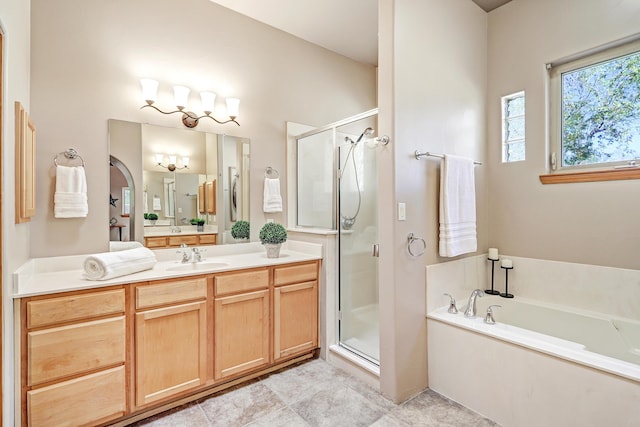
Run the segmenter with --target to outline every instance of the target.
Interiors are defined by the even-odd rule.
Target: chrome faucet
[[[202,252],[197,247],[193,247],[192,249],[191,256],[191,262],[195,263],[203,261],[202,260]]]
[[[476,298],[478,297],[482,297],[484,294],[483,290],[479,289],[475,289],[471,294],[468,302],[467,307],[464,313],[464,316],[468,318],[472,318],[476,316]]]
[[[196,263],[202,261],[202,255],[207,249],[201,249],[197,247],[193,247],[189,251],[186,243],[182,243],[179,250],[177,250],[177,253],[181,254],[181,263]]]
[[[178,249],[176,253],[181,254],[181,261],[182,263],[186,263],[190,262],[191,259],[190,252],[186,250],[187,248],[188,247],[186,243],[181,243],[179,251]]]

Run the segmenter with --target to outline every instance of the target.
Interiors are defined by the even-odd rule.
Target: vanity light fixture
[[[216,94],[212,92],[201,92],[201,101],[204,112],[204,115],[199,116],[195,113],[190,111],[185,111],[187,106],[190,89],[184,86],[174,86],[174,98],[177,110],[173,111],[164,111],[152,104],[157,100],[158,81],[150,79],[141,79],[142,92],[143,98],[147,104],[142,106],[141,108],[150,107],[163,114],[182,113],[182,121],[185,126],[189,128],[193,128],[197,126],[200,119],[205,118],[209,118],[220,124],[224,124],[232,122],[239,126],[241,125],[235,120],[238,114],[240,100],[237,98],[225,98],[229,120],[223,121],[217,119],[211,115],[214,109]]]
[[[169,164],[165,166],[163,163],[164,159],[164,154],[156,154],[156,161],[158,166],[163,167],[173,172],[177,169],[187,169],[190,161],[190,157],[182,157],[182,162],[183,166],[179,167],[176,165],[177,161],[177,156],[173,155],[168,156],[169,160]]]

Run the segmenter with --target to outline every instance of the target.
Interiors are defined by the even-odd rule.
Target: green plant
[[[260,231],[259,235],[260,241],[264,244],[277,244],[285,242],[287,239],[287,232],[285,228],[280,224],[272,222],[264,224]]]
[[[144,213],[143,217],[144,217],[145,220],[148,220],[148,216],[149,214],[148,213]]]
[[[231,233],[232,237],[236,239],[248,239],[250,236],[250,225],[248,221],[239,220],[232,226]]]
[[[150,220],[157,220],[159,218],[157,214],[155,213],[148,213],[147,215],[147,219]]]
[[[201,218],[192,218],[190,221],[191,225],[204,225],[205,223],[205,219]]]

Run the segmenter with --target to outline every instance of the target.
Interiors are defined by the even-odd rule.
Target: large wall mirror
[[[185,235],[197,230],[192,220],[198,219],[202,222],[207,233],[216,233],[218,244],[236,243],[230,235],[231,228],[237,220],[249,221],[249,177],[250,141],[245,138],[115,120],[109,121],[110,165],[110,241],[136,240],[144,244],[145,237],[163,235]]]

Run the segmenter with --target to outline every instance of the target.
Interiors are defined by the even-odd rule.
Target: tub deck
[[[457,314],[447,313],[447,305],[427,314],[428,318],[479,333],[514,344],[620,376],[640,383],[640,322],[628,319],[608,317],[604,315],[536,302],[522,298],[506,299],[496,296],[486,296],[477,300],[477,317],[472,319],[464,318],[463,309]],[[483,322],[487,306],[495,304],[502,306],[494,308],[494,317],[497,323],[492,326]]]

